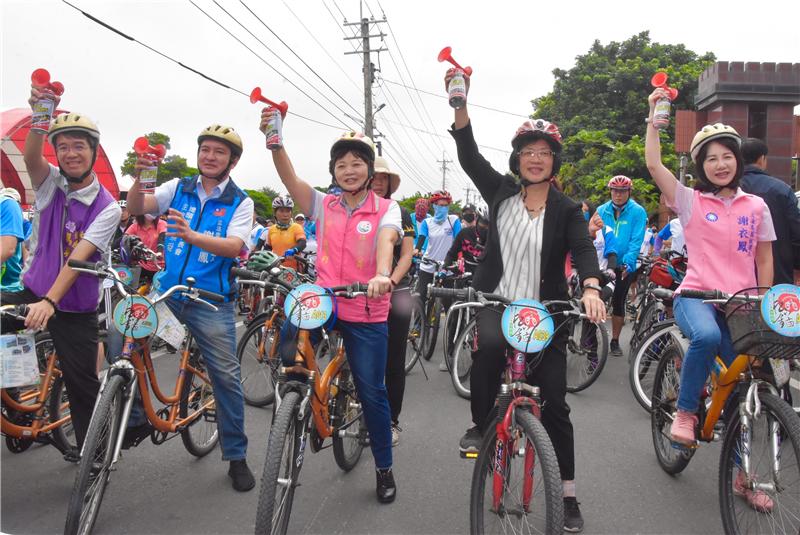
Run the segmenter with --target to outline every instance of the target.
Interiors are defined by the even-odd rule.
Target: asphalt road
[[[394,466],[398,487],[398,499],[391,505],[380,505],[375,498],[374,464],[367,448],[355,470],[345,474],[336,466],[330,449],[307,455],[295,499],[290,528],[291,533],[361,534],[418,533],[468,533],[469,490],[474,462],[459,458],[457,442],[470,423],[468,402],[457,397],[446,374],[438,371],[439,348],[431,363],[427,363],[428,381],[418,365],[408,377],[400,444],[394,449]],[[598,381],[586,391],[569,397],[575,429],[578,497],[586,524],[584,533],[720,533],[722,529],[719,512],[717,482],[719,444],[703,444],[684,473],[674,478],[660,470],[653,452],[649,418],[632,397],[627,381],[627,358],[611,358]],[[253,532],[258,490],[240,494],[232,489],[218,449],[201,460],[190,456],[178,438],[157,447],[148,441],[125,454],[108,487],[94,533],[225,534]],[[61,533],[76,467],[64,462],[54,447],[37,445],[20,455],[1,448],[0,530],[5,533]],[[259,480],[263,464],[272,410],[247,407],[246,426],[249,439],[248,462]],[[155,361],[157,370],[167,381],[174,376],[175,356],[162,356]]]

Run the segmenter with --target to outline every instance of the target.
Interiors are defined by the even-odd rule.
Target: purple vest
[[[56,189],[52,200],[46,208],[39,213],[38,243],[31,266],[23,278],[24,285],[39,297],[44,296],[51,287],[75,247],[83,237],[84,233],[95,219],[114,199],[101,184],[99,190],[91,205],[88,206],[74,199],[67,202],[66,194],[60,187]],[[92,312],[98,308],[100,284],[97,277],[82,273],[60,301],[57,309],[69,312]],[[99,249],[87,260],[95,262],[102,258]],[[56,247],[56,238],[60,244]]]

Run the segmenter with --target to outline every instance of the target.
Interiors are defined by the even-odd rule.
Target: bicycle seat
[[[652,294],[658,299],[664,301],[671,301],[674,296],[674,291],[666,288],[657,287],[653,289]]]

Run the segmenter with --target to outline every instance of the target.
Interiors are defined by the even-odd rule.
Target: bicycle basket
[[[765,322],[760,309],[760,303],[750,303],[740,304],[729,304],[726,308],[726,318],[733,342],[735,354],[746,354],[762,358],[785,359],[793,359],[800,356],[800,338],[785,336],[776,332]]]
[[[649,280],[658,286],[675,290],[677,287],[677,283],[670,270],[670,266],[664,258],[658,258],[653,264],[649,276]]]

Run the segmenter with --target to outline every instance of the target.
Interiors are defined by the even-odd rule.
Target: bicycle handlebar
[[[680,291],[679,296],[681,297],[708,300],[728,299],[730,296],[718,290],[705,291],[701,290],[692,290],[686,289]]]
[[[85,261],[73,259],[69,259],[68,262],[69,267],[79,269],[97,272],[101,272],[105,269],[105,265],[102,261],[94,262]]]
[[[249,270],[242,268],[232,268],[231,271],[232,275],[240,279],[240,282],[249,281],[263,281],[267,279],[270,275],[268,271],[261,272],[257,272]]]
[[[218,302],[224,302],[225,298],[223,295],[213,292],[197,288],[192,288],[191,291],[196,291],[199,297],[208,300]]]

